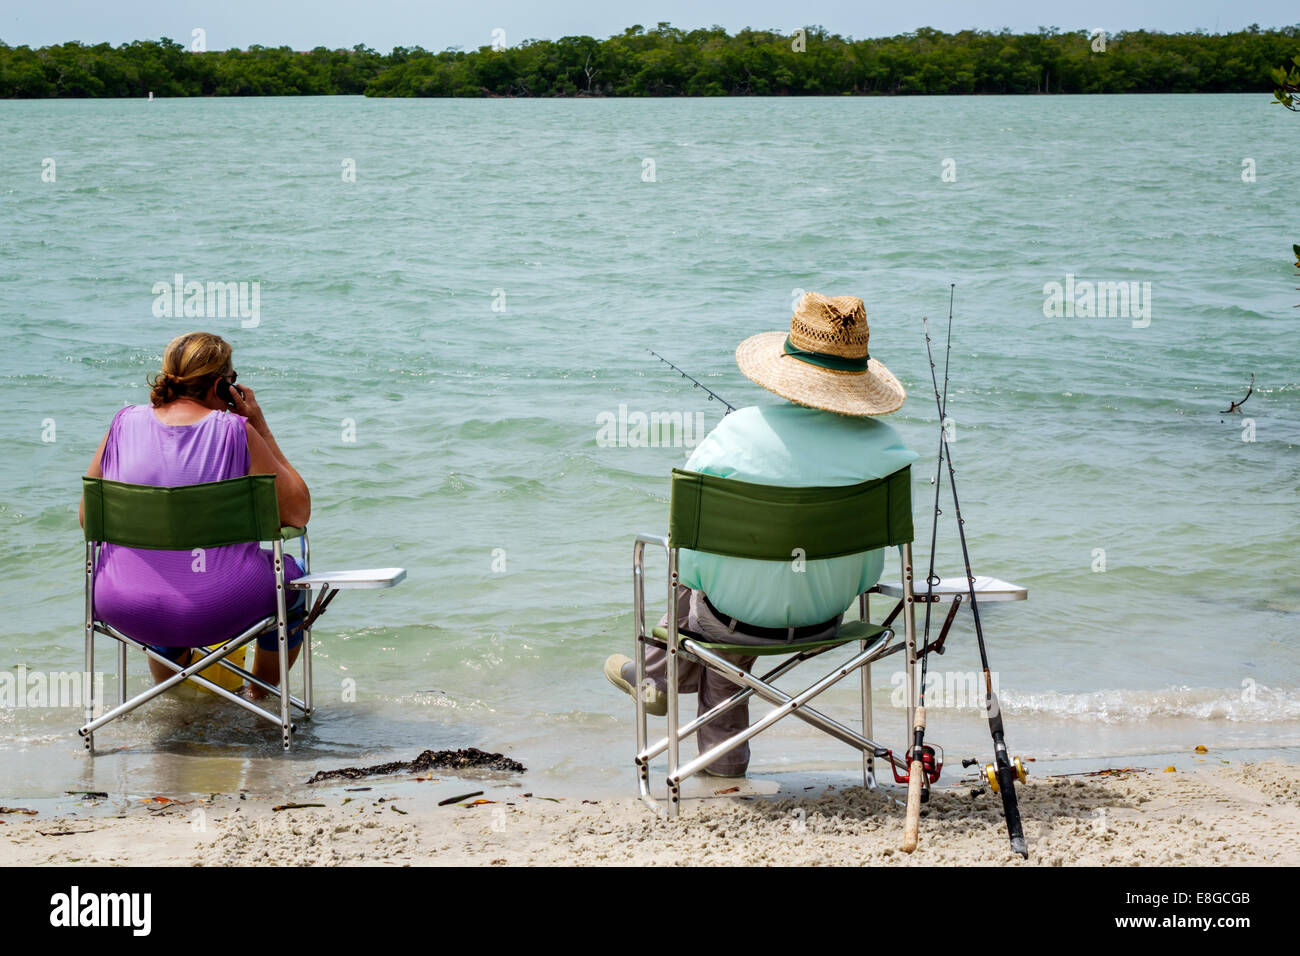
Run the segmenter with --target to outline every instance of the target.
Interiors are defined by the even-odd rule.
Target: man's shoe
[[[604,667],[604,674],[611,683],[630,696],[636,694],[636,689],[631,680],[624,676],[625,668],[634,676],[633,661],[624,655],[615,654],[607,658]],[[642,692],[646,712],[654,716],[665,716],[667,711],[667,695],[648,680]]]
[[[717,778],[726,779],[742,779],[746,777],[746,770],[742,770],[734,772],[721,772],[713,770],[708,767],[704,767],[700,772],[705,775]]]

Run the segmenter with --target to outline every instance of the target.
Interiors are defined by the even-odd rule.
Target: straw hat
[[[872,416],[894,412],[903,405],[906,392],[896,377],[868,352],[869,328],[862,299],[852,296],[829,297],[810,291],[801,298],[794,311],[789,332],[773,331],[752,336],[737,346],[736,359],[740,370],[755,383],[798,404],[852,416]]]

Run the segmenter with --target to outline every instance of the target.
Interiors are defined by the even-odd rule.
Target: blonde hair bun
[[[164,350],[161,372],[147,380],[151,387],[151,404],[156,407],[186,397],[201,401],[214,381],[222,376],[230,366],[233,348],[219,336],[204,332],[191,332],[174,338]]]

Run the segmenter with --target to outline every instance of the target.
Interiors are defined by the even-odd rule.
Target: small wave
[[[522,417],[518,418],[502,418],[493,420],[483,419],[470,419],[463,422],[457,430],[457,437],[463,439],[484,440],[508,437],[517,433],[528,434],[554,425],[550,419],[535,417]]]
[[[1021,715],[1115,724],[1147,719],[1173,718],[1258,723],[1274,723],[1300,720],[1300,688],[1267,688],[1261,685],[1226,689],[1175,687],[1158,690],[1105,690],[1083,693],[1043,692],[1022,694],[1007,692],[1000,696],[1005,711]]]
[[[440,497],[444,496],[457,497],[462,496],[477,486],[463,475],[452,473],[447,476],[437,490],[436,494]]]

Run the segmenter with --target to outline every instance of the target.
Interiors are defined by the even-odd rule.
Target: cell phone
[[[231,392],[232,387],[231,383],[225,379],[220,379],[217,383],[216,388],[218,396],[230,407],[235,407]],[[238,393],[242,399],[245,391],[237,385],[232,386]]]

